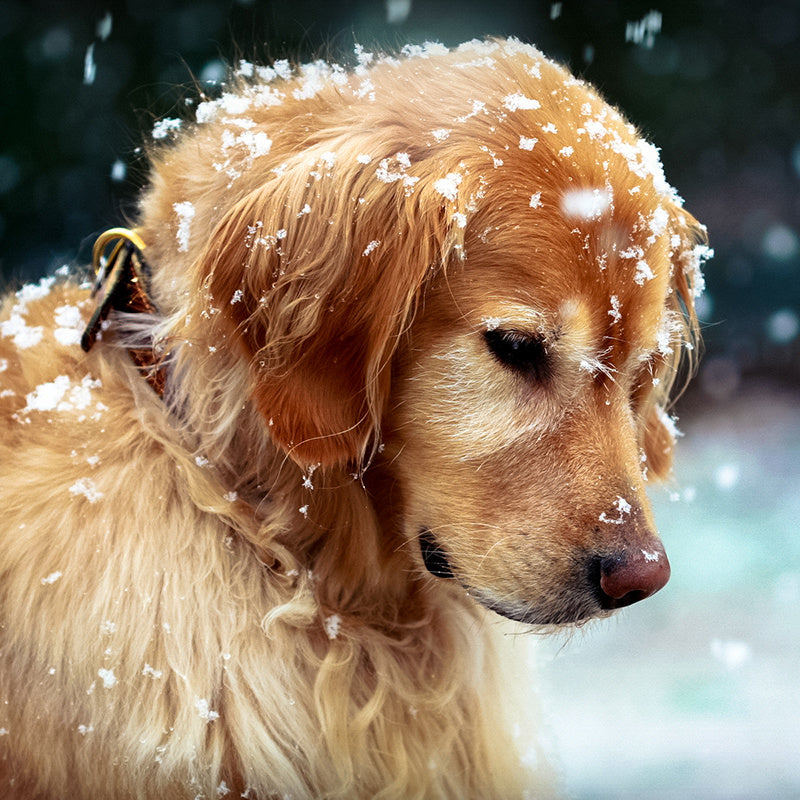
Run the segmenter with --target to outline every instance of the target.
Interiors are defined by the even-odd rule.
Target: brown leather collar
[[[82,336],[81,345],[85,352],[89,352],[96,340],[102,325],[111,309],[128,313],[157,314],[157,309],[147,292],[147,280],[149,276],[149,267],[143,255],[145,244],[135,230],[114,227],[99,236],[93,248],[93,263],[97,278],[91,294],[97,304],[90,320]],[[166,380],[165,368],[158,355],[150,348],[130,348],[128,351],[131,359],[159,397],[163,398]],[[111,243],[115,243],[109,258],[104,258],[105,253]]]

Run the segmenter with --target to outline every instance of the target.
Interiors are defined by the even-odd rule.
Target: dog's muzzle
[[[532,625],[559,625],[580,623],[635,603],[657,593],[670,578],[670,565],[663,547],[656,538],[650,541],[647,548],[628,547],[612,553],[587,555],[584,561],[585,567],[576,574],[574,585],[565,585],[563,593],[555,600],[541,606],[525,603],[498,602],[489,591],[462,583],[474,599],[492,611],[510,619]],[[430,530],[423,527],[418,536],[420,550],[425,567],[435,577],[445,579],[458,579],[446,553]]]

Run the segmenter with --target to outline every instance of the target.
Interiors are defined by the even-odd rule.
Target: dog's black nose
[[[599,585],[601,606],[606,609],[613,609],[627,606],[646,598],[657,592],[668,582],[671,570],[666,553],[660,542],[654,541],[650,548],[632,548],[601,558],[599,565]]]

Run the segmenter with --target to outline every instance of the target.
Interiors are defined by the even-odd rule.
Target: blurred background
[[[675,408],[682,432],[674,483],[652,494],[673,569],[673,579],[661,594],[575,636],[538,641],[545,742],[558,766],[566,794],[574,798],[800,798],[800,276],[800,4],[795,0],[682,0],[541,2],[537,0],[140,0],[91,3],[74,0],[0,0],[0,278],[12,288],[69,264],[86,262],[96,234],[124,220],[146,175],[140,146],[150,139],[156,119],[180,115],[198,88],[213,95],[231,60],[309,59],[324,55],[346,60],[356,42],[379,48],[433,40],[450,45],[484,35],[513,35],[532,43],[594,84],[660,147],[667,177],[685,199],[687,208],[708,227],[715,258],[706,265],[707,292],[700,304],[706,351],[697,379]]]

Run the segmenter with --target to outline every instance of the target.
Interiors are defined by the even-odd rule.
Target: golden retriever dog
[[[358,48],[351,68],[319,62],[300,67],[239,65],[217,99],[201,98],[187,120],[161,120],[134,229],[111,232],[97,243],[100,277],[94,295],[79,276],[49,278],[7,296],[0,319],[0,531],[0,795],[17,798],[499,798],[540,797],[504,702],[512,691],[496,649],[500,615],[536,628],[579,624],[649,596],[666,584],[670,569],[647,505],[646,482],[669,473],[674,430],[665,409],[679,362],[694,340],[703,233],[664,178],[657,151],[589,86],[514,39],[472,42],[453,50],[430,44],[379,57]]]

